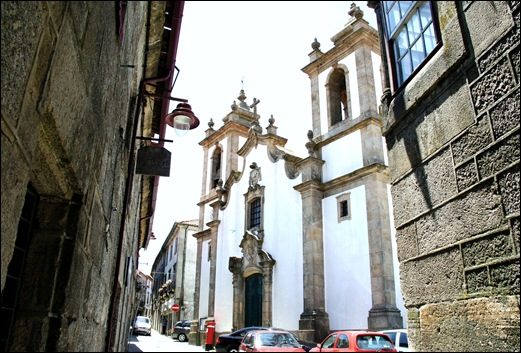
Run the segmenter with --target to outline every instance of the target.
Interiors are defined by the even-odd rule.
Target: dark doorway
[[[0,352],[9,351],[8,347],[10,343],[10,339],[12,332],[18,301],[21,282],[33,228],[38,201],[38,195],[30,185],[25,196],[25,201],[19,222],[17,236],[13,255],[9,265],[6,280],[1,299],[1,306],[2,328],[0,331]]]
[[[245,327],[252,326],[262,326],[262,312],[263,290],[263,278],[261,274],[255,274],[250,276],[246,279],[245,292]]]

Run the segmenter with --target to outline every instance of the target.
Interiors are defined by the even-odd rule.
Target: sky
[[[213,128],[217,131],[223,124],[222,120],[231,110],[230,106],[244,88],[247,104],[252,104],[254,97],[261,101],[257,107],[263,134],[272,114],[278,129],[278,135],[288,139],[286,148],[303,157],[307,156],[305,147],[307,131],[311,129],[311,106],[310,79],[301,69],[310,62],[308,54],[312,51],[311,44],[316,38],[321,45],[320,50],[325,53],[333,47],[331,37],[340,31],[351,18],[348,14],[352,1],[185,1],[176,62],[179,72],[172,91],[172,97],[187,99],[200,123],[199,127],[190,131],[184,136],[177,136],[173,129],[167,126],[166,139],[173,139],[174,143],[165,143],[165,147],[172,153],[170,176],[160,178],[152,231],[157,239],[150,241],[147,249],[140,249],[139,268],[143,273],[150,273],[154,260],[175,222],[198,219],[199,211],[197,204],[200,198],[202,181],[203,151],[199,143],[204,139],[210,118],[215,124]],[[376,28],[375,12],[366,6],[367,1],[353,1],[364,11],[364,19]],[[170,110],[174,110],[178,102],[173,102]]]

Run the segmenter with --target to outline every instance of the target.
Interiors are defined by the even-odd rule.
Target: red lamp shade
[[[170,126],[178,130],[191,130],[199,126],[199,120],[191,110],[191,106],[187,103],[182,102],[177,105],[177,108],[165,117],[165,122]]]

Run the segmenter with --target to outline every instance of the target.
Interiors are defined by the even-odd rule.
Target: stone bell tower
[[[376,330],[403,327],[403,319],[396,305],[397,275],[394,270],[397,263],[393,257],[388,187],[389,179],[377,103],[382,91],[380,75],[380,49],[377,32],[363,18],[363,11],[353,3],[349,11],[350,19],[340,31],[331,37],[334,46],[325,53],[320,50],[320,43],[315,39],[311,46],[310,63],[302,69],[310,78],[311,86],[312,130],[308,135],[314,154],[321,163],[316,165],[321,171],[320,182],[304,183],[295,188],[302,193],[304,219],[314,219],[304,231],[304,243],[309,232],[310,244],[320,242],[324,243],[323,259],[317,261],[317,251],[306,252],[306,242],[304,246],[304,262],[312,265],[304,270],[304,290],[311,300],[304,300],[304,311],[301,317],[301,329],[317,329],[328,324],[324,303],[328,306],[330,329],[336,329],[332,313],[336,298],[333,293],[338,287],[329,274],[333,266],[331,262],[328,269],[328,250],[341,243],[359,244],[363,248],[367,248],[369,253],[363,255],[367,260],[367,281],[372,300],[367,306],[367,329]],[[354,207],[365,208],[363,216],[358,217],[351,207],[355,201],[350,199],[354,190],[363,190],[363,198],[358,198]],[[367,234],[358,231],[346,236],[346,229],[352,229],[354,223],[367,228]],[[336,321],[337,326],[342,325],[341,321]],[[306,202],[310,207],[304,208]]]

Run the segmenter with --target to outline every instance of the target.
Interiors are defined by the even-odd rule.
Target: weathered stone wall
[[[118,295],[116,333],[113,346],[115,350],[125,350],[135,288],[133,280],[125,281],[127,255],[133,260],[128,265],[136,267],[136,259],[140,178],[136,177],[128,205],[120,274],[115,277],[125,187],[132,135],[132,124],[138,87],[142,74],[147,6],[146,2],[128,2],[125,21],[125,38],[120,40],[116,23],[117,2],[5,2],[1,4],[2,21],[1,42],[2,135],[1,144],[2,179],[1,212],[2,220],[1,275],[2,291],[6,284],[7,270],[13,254],[19,220],[28,184],[32,185],[40,196],[32,242],[27,253],[10,351],[104,351],[106,347],[109,309],[112,295]],[[120,278],[118,294],[113,293],[114,278]]]
[[[419,351],[520,351],[519,274],[519,233],[520,89],[519,59],[520,1],[467,2],[436,2],[443,44],[439,51],[402,91],[393,97],[384,116],[384,131],[387,142],[392,183],[392,194],[401,276],[401,285],[409,314],[408,319],[412,348]]]

